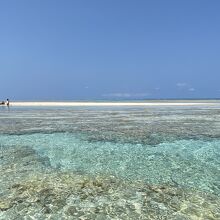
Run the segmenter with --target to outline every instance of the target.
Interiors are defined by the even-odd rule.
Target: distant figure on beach
[[[6,100],[6,105],[9,106],[10,102],[9,103],[9,99]]]
[[[0,104],[1,105],[5,105],[5,101],[2,101]]]

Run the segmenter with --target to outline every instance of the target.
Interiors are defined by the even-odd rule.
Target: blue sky
[[[91,99],[125,99],[180,98],[220,98],[220,0],[186,0],[182,1],[170,0],[104,0],[58,0],[1,0],[0,8],[0,99],[10,98],[16,100],[68,100]]]

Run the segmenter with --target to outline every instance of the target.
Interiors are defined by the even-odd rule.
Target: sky
[[[86,100],[143,99],[220,98],[220,0],[165,0],[72,0],[0,0],[0,100],[8,98],[15,100]]]

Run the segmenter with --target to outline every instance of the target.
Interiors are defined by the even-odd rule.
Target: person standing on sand
[[[9,103],[9,99],[6,100],[6,105],[9,106],[10,102]]]

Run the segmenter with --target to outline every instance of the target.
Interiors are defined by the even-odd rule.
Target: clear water
[[[31,216],[37,218],[54,218],[85,219],[162,219],[220,219],[219,205],[220,185],[220,108],[217,102],[215,106],[180,107],[172,107],[122,108],[118,107],[109,108],[22,108],[0,109],[0,144],[2,155],[0,161],[2,191],[0,195],[0,207],[2,219],[15,218],[19,217],[15,210],[23,204],[20,210],[21,216]],[[36,192],[50,188],[57,196],[47,204],[34,202],[29,204],[28,201],[36,197],[42,198],[45,193],[36,194]],[[97,187],[93,181],[98,179],[100,185],[114,179],[109,186],[112,190],[110,194],[108,186],[102,193],[97,193]],[[147,196],[149,203],[144,203],[143,194],[146,187],[151,191]],[[181,202],[180,206],[174,210],[170,204],[173,199],[179,200],[174,203]],[[76,191],[79,184],[86,185],[86,192]],[[64,204],[59,208],[53,204],[61,199],[62,195]],[[88,196],[83,200],[76,204],[76,200],[84,193]],[[11,185],[13,190],[9,192],[4,185]],[[66,179],[75,187],[70,189]],[[14,202],[17,197],[21,198],[21,203]],[[31,195],[27,200],[22,193]],[[173,198],[167,191],[175,192]],[[163,201],[157,202],[163,193]],[[14,186],[15,182],[19,185],[18,189]],[[26,190],[21,192],[20,185]],[[61,181],[63,189],[59,189]],[[95,210],[98,206],[100,211]],[[87,191],[92,192],[91,196]],[[39,215],[39,210],[43,210]],[[25,206],[27,202],[29,206]]]

